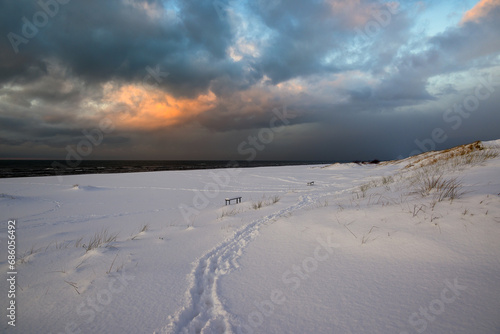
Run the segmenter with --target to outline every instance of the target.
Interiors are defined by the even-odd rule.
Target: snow
[[[98,175],[0,179],[0,271],[7,277],[7,221],[16,218],[17,262],[16,327],[9,326],[7,316],[8,298],[0,298],[2,332],[11,333],[498,333],[500,329],[500,242],[500,156],[500,141],[482,142],[483,149],[461,156],[440,152],[378,165],[337,164],[329,166],[300,166]],[[422,190],[422,179],[439,176],[458,185],[456,194],[439,201],[440,189]],[[88,251],[89,243],[95,235],[112,240]],[[225,198],[243,196],[242,203],[225,206]],[[0,292],[6,296],[9,289],[7,279],[0,280]],[[493,153],[483,160],[484,152]]]
[[[498,140],[488,141],[482,142],[485,147],[490,148],[500,148],[500,139]]]

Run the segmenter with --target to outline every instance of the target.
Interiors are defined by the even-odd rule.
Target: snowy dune
[[[0,280],[2,319],[0,325],[4,333],[430,333],[500,333],[500,327],[500,156],[500,140],[468,145],[441,152],[430,152],[400,161],[386,162],[379,165],[336,164],[329,166],[305,166],[163,172],[8,179],[0,179],[0,268],[5,278],[9,269],[7,250],[7,225],[9,220],[16,219],[16,327],[8,325],[9,281]],[[242,203],[225,206],[225,198],[242,196]]]

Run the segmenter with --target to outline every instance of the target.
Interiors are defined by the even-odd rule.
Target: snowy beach
[[[4,278],[15,270],[15,296],[6,299],[10,284],[6,278],[0,281],[2,319],[0,325],[4,333],[379,333],[499,333],[500,329],[500,144],[499,140],[467,145],[440,152],[430,152],[402,160],[377,164],[348,164],[272,167],[0,179],[0,209],[2,232],[0,236],[0,269]],[[15,238],[16,263],[9,269],[8,242],[13,234]],[[242,203],[225,205],[226,198],[242,197]],[[15,318],[8,318],[11,301],[15,301]]]

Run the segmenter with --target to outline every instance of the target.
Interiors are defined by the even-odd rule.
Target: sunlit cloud
[[[389,8],[394,12],[398,10],[399,6],[399,2],[372,2],[372,3],[359,0],[346,1],[342,0],[329,0],[328,2],[331,8],[333,16],[342,21],[347,28],[356,28],[364,25],[369,21],[374,21],[374,13],[380,10],[380,9]]]
[[[211,92],[201,95],[193,99],[181,98],[177,98],[165,92],[159,88],[128,84],[116,88],[108,84],[105,88],[105,95],[101,104],[103,112],[108,115],[119,128],[146,130],[144,129],[156,129],[171,126],[189,120],[197,115],[214,107],[216,102],[216,96]]]
[[[147,15],[152,21],[158,21],[163,18],[167,17],[172,20],[175,16],[175,12],[171,10],[167,11],[161,6],[160,6],[158,2],[153,2],[142,0],[122,0],[123,4],[129,7],[135,11],[141,11]]]
[[[260,54],[256,45],[250,41],[245,40],[244,38],[240,38],[233,46],[229,47],[228,52],[229,56],[236,62],[241,61],[245,57],[249,57],[256,58],[260,56]]]
[[[464,14],[461,22],[462,24],[470,21],[477,22],[483,17],[487,15],[492,9],[500,5],[500,0],[481,0],[471,9]]]
[[[228,11],[228,22],[231,30],[234,37],[232,45],[228,47],[227,55],[236,62],[238,62],[246,58],[257,58],[261,56],[260,50],[267,42],[271,33],[268,27],[264,25],[260,18],[251,13],[243,6],[236,5],[229,10]]]

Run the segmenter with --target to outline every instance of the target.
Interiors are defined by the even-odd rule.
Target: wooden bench
[[[310,181],[312,182],[308,182],[307,185],[309,186],[313,186],[314,185],[314,181]]]
[[[225,201],[225,205],[229,205],[228,204],[230,205],[232,200],[235,200],[236,202],[236,204],[241,203],[241,201],[242,197],[237,197],[233,198],[226,198]]]

